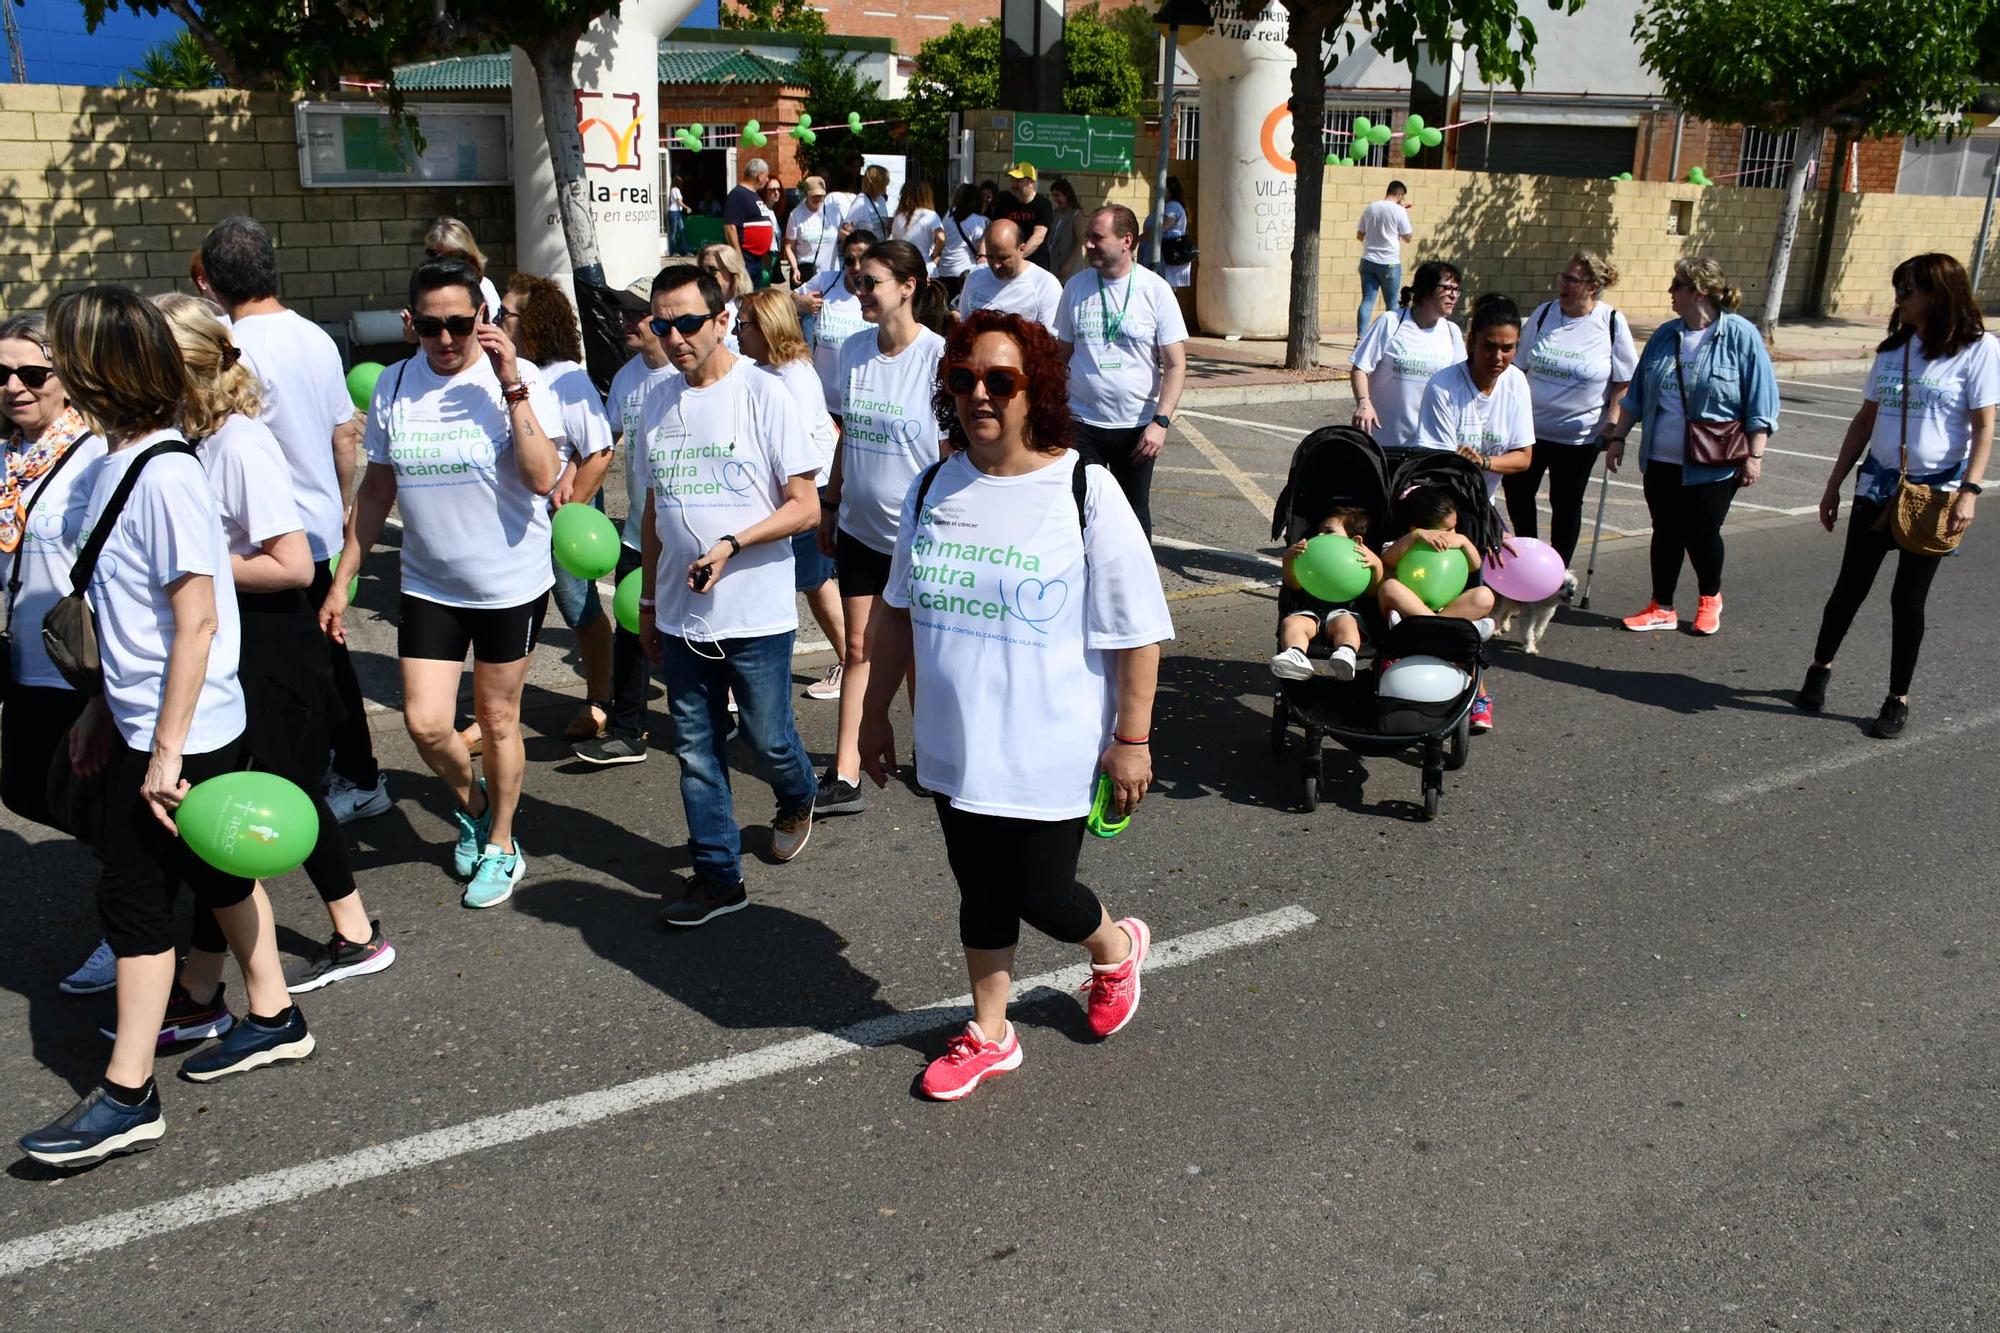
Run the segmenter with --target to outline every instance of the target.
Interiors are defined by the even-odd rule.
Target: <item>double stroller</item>
[[[1349,682],[1318,675],[1308,680],[1277,682],[1270,741],[1272,754],[1284,754],[1292,725],[1303,729],[1305,754],[1300,771],[1304,809],[1311,812],[1330,793],[1322,754],[1327,739],[1360,756],[1419,754],[1423,818],[1435,819],[1441,806],[1444,772],[1460,769],[1468,758],[1471,708],[1480,686],[1484,649],[1474,624],[1454,617],[1409,617],[1390,628],[1371,599],[1363,609],[1364,642],[1359,669]],[[1384,450],[1366,433],[1346,425],[1312,431],[1298,446],[1273,514],[1272,537],[1287,546],[1309,532],[1335,507],[1356,507],[1369,514],[1368,541],[1378,552],[1403,534],[1394,500],[1413,488],[1440,487],[1452,495],[1459,517],[1458,530],[1485,552],[1497,551],[1504,529],[1489,501],[1480,469],[1455,453],[1413,449]],[[1384,664],[1423,654],[1461,667],[1466,684],[1451,698],[1430,703],[1382,697],[1379,688]],[[1317,663],[1330,654],[1323,637],[1316,635],[1307,655]]]

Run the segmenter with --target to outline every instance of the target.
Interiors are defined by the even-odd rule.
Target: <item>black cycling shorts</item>
[[[836,574],[840,595],[844,598],[879,597],[887,587],[893,555],[877,551],[843,529],[836,529]]]
[[[405,593],[400,598],[399,657],[407,659],[439,660],[463,663],[469,646],[476,661],[496,666],[518,661],[532,653],[538,641],[548,601],[546,592],[519,606],[499,608],[464,608],[448,606]]]

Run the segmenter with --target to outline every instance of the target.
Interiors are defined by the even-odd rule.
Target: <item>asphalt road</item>
[[[1724,634],[1628,636],[1611,619],[1645,600],[1643,543],[1607,542],[1593,611],[1563,611],[1537,659],[1504,649],[1492,677],[1500,726],[1449,781],[1441,820],[1414,823],[1417,772],[1399,761],[1334,759],[1336,798],[1310,816],[1296,809],[1299,750],[1268,754],[1269,511],[1291,443],[1326,407],[1192,413],[1159,478],[1160,554],[1177,616],[1156,725],[1158,787],[1126,836],[1087,848],[1084,876],[1117,912],[1144,915],[1162,946],[1134,1024],[1107,1044],[1088,1041],[1070,976],[1016,1007],[1027,1063],[951,1107],[911,1095],[964,990],[952,891],[928,803],[893,786],[862,816],[824,823],[798,862],[748,866],[753,908],[689,935],[661,936],[651,921],[684,835],[670,756],[614,772],[579,772],[554,737],[573,705],[556,634],[537,665],[524,837],[532,874],[507,908],[468,914],[447,871],[445,810],[390,713],[377,720],[398,808],[352,829],[365,890],[402,954],[393,970],[305,998],[321,1051],[308,1064],[203,1087],[163,1078],[170,1132],[160,1150],[65,1178],[17,1162],[0,1183],[0,1278],[9,1328],[220,1327],[1027,1329],[1991,1329],[2000,1325],[1994,1138],[1999,915],[1986,845],[2000,718],[1977,662],[2000,646],[1991,607],[2000,549],[1981,529],[1937,581],[1909,736],[1892,746],[1864,736],[1886,676],[1886,587],[1864,612],[1822,717],[1790,708],[1838,548],[1805,517],[1824,465],[1791,458],[1732,520]],[[88,856],[11,821],[0,825],[15,930],[1,963],[0,1125],[32,1129],[100,1072],[104,1002],[54,990],[94,937]],[[1854,393],[1789,386],[1782,448],[1829,457]],[[295,876],[272,887],[286,948],[324,929],[311,888]],[[738,807],[760,849],[769,790],[743,778]],[[1046,940],[1024,942],[1024,975],[1076,961]],[[832,706],[799,703],[808,744],[831,744]]]

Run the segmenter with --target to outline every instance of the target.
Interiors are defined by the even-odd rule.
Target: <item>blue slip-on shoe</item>
[[[116,959],[107,941],[100,940],[87,960],[59,983],[59,989],[66,994],[80,995],[100,993],[116,986]]]
[[[492,807],[489,799],[485,810],[476,821],[462,810],[453,810],[453,817],[458,832],[454,853],[454,868],[460,879],[472,876],[477,868],[482,849],[490,833],[492,821]],[[480,779],[478,785],[483,794],[486,790],[485,779]]]
[[[462,898],[462,905],[468,908],[480,909],[498,906],[510,898],[514,888],[524,876],[526,863],[521,844],[515,838],[513,852],[503,852],[496,845],[487,844],[479,860],[476,871]]]
[[[293,1006],[287,1023],[275,1028],[264,1026],[252,1019],[241,1020],[215,1045],[188,1058],[181,1066],[181,1076],[191,1081],[204,1082],[282,1062],[303,1060],[314,1051],[316,1043],[300,1010]]]
[[[36,1161],[55,1167],[79,1167],[92,1165],[114,1155],[141,1152],[155,1147],[166,1131],[156,1086],[137,1107],[119,1104],[100,1083],[61,1118],[19,1140],[22,1150]]]

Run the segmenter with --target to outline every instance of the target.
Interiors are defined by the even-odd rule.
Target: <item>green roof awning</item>
[[[759,84],[796,85],[801,80],[795,65],[766,58],[747,49],[700,51],[663,48],[658,55],[659,81],[664,85],[750,85]],[[449,92],[506,90],[511,88],[512,64],[509,53],[489,53],[448,58],[398,67],[394,83],[405,92]]]

